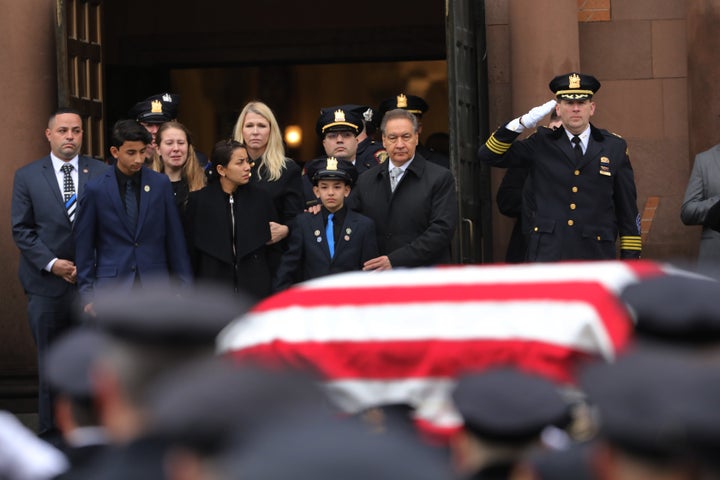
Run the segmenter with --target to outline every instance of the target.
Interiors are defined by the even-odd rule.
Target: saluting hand
[[[541,105],[533,108],[528,112],[520,117],[520,123],[526,128],[533,128],[547,115],[554,109],[557,103],[555,99],[553,99]]]

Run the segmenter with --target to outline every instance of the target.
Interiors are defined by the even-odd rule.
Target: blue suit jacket
[[[48,155],[17,170],[15,174],[12,198],[11,217],[13,238],[21,253],[19,263],[19,277],[25,291],[30,294],[57,297],[75,286],[43,269],[54,258],[75,261],[75,248],[73,238],[73,227],[66,213],[64,202],[50,156]],[[100,175],[110,167],[90,157],[80,156],[78,160],[78,184],[76,190],[79,196],[84,191],[86,183],[92,178]]]
[[[84,303],[91,302],[94,288],[111,285],[121,292],[130,290],[137,275],[141,281],[170,281],[171,274],[175,274],[183,285],[192,284],[192,272],[178,210],[174,200],[171,185],[167,176],[143,167],[138,220],[135,229],[130,226],[119,191],[115,167],[111,167],[103,175],[88,183],[81,197],[75,228],[76,248],[76,262],[78,270],[78,286]]]
[[[364,262],[378,256],[375,226],[372,220],[348,208],[340,236],[335,245],[335,254],[331,260],[326,238],[323,215],[305,212],[297,216],[291,228],[287,250],[284,254],[273,284],[273,291],[279,291],[289,287],[297,277],[297,273],[301,272],[300,279],[305,280],[335,273],[356,270],[361,270]]]

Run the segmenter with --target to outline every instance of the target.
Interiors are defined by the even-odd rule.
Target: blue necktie
[[[334,214],[330,213],[327,218],[326,235],[330,257],[333,258],[334,254],[335,246],[334,235],[333,220]]]
[[[136,226],[138,214],[138,203],[133,180],[127,180],[125,188],[125,206],[129,221],[130,225],[134,228]]]

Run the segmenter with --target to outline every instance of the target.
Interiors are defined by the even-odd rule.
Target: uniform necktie
[[[130,225],[134,227],[136,226],[138,214],[138,204],[137,197],[135,192],[135,188],[134,181],[130,179],[126,182],[125,189],[125,206]]]
[[[74,165],[67,163],[60,167],[64,175],[63,182],[63,192],[65,207],[70,221],[73,222],[75,217],[77,201],[77,196],[71,174]]]
[[[580,137],[576,135],[571,140],[574,145],[575,158],[577,163],[578,163],[582,160],[583,154]]]
[[[326,235],[328,247],[330,255],[330,259],[334,257],[335,243],[334,239],[334,235],[333,220],[334,214],[330,213],[327,218]]]
[[[399,183],[400,176],[402,175],[402,169],[398,167],[394,167],[390,169],[391,191],[395,192],[394,191]]]

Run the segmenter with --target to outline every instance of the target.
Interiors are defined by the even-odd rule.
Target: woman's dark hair
[[[219,141],[215,144],[211,153],[210,160],[211,163],[210,168],[206,169],[206,173],[208,177],[208,181],[216,181],[219,177],[217,170],[217,166],[221,165],[226,168],[234,151],[240,148],[246,149],[245,144],[232,139],[228,139]]]

